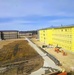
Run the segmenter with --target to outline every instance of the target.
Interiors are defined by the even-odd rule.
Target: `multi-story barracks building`
[[[38,30],[38,33],[40,42],[41,42],[47,45],[51,45],[50,44],[54,46],[58,46],[57,45],[62,48],[66,50],[68,50],[72,52],[74,52],[74,26],[63,26],[59,27],[47,28]]]

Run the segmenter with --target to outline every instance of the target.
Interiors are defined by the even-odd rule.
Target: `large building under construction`
[[[13,39],[17,39],[18,37],[18,31],[14,30],[5,30],[3,31],[4,30],[0,31],[0,39],[2,40]]]
[[[57,27],[49,28],[41,29],[37,32],[39,33],[39,38],[40,42],[41,42],[48,45],[50,44],[54,46],[58,46],[66,50],[68,50],[72,52],[74,52],[74,26],[60,26],[62,27]]]

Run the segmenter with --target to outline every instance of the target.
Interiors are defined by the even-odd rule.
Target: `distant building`
[[[1,31],[0,33],[0,41],[1,39]]]
[[[24,36],[28,37],[32,37],[32,33],[31,33],[19,32],[19,37],[26,37]]]
[[[74,26],[62,26],[60,27],[56,27],[52,28],[54,27],[50,28],[41,29],[37,32],[40,34],[38,34],[40,42],[41,42],[48,45],[51,44],[55,46],[58,46],[63,48],[64,49],[68,50],[72,52],[74,52]]]
[[[33,35],[37,34],[37,31],[19,31],[19,37],[24,37],[24,36],[28,37],[32,37]]]
[[[5,31],[0,31],[0,39],[4,40],[9,39],[17,39],[18,37],[18,31],[14,30],[3,30]]]

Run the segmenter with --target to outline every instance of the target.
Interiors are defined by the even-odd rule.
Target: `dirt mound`
[[[12,63],[17,62],[28,60],[28,63],[23,63],[25,64],[21,67],[25,68],[23,69],[24,73],[28,73],[27,74],[32,72],[38,69],[42,66],[43,66],[43,60],[41,56],[29,45],[28,41],[24,40],[19,40],[9,43],[8,44],[3,46],[0,50],[0,66],[3,65]],[[20,68],[21,68],[20,64],[22,63],[19,63],[18,66],[14,65],[10,66],[13,67],[12,69],[10,68],[11,69],[6,72],[5,73],[5,74],[10,75],[16,75],[19,67]],[[19,73],[21,73],[20,70]],[[1,73],[0,75],[2,75]]]
[[[4,63],[8,62],[17,61],[25,59],[30,59],[31,58],[39,55],[28,43],[26,40],[17,40],[19,41],[15,41],[6,45],[2,46],[4,47],[0,49],[0,63]]]

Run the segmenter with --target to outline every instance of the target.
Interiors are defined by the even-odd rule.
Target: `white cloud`
[[[74,10],[73,12],[74,4],[73,5],[74,1],[72,0],[0,0],[0,17],[15,17],[16,15],[16,17],[20,16],[35,15],[42,15],[42,16],[46,15],[44,16],[48,15],[46,16],[51,15],[55,15],[60,16],[58,15],[67,16],[74,16]]]
[[[56,20],[48,21],[48,24],[55,26],[62,25],[60,24],[65,25],[69,25],[74,24],[74,19],[58,19]]]

